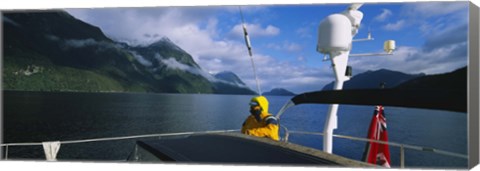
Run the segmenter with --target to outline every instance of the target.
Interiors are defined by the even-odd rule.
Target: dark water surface
[[[107,93],[73,93],[69,92],[59,93],[3,91],[3,133],[5,143],[56,141],[61,141],[149,134],[232,129],[240,129],[241,125],[248,114],[248,102],[252,96],[234,95],[176,94]],[[391,107],[385,107],[390,141],[405,144],[431,147],[467,155],[467,115],[462,113]],[[136,140],[121,140],[108,142],[93,142],[78,144],[62,144],[57,157],[60,160],[103,161],[114,161],[125,160],[133,149]],[[281,124],[290,130],[305,131],[322,131],[328,105],[300,105],[289,109],[281,117]],[[338,129],[333,133],[358,137],[366,137],[368,126],[375,107],[367,106],[340,105]],[[411,150],[406,150],[406,163],[407,167],[460,168],[467,168],[467,160]],[[333,153],[357,160],[361,159],[365,143],[335,138]],[[43,150],[41,146],[34,147],[9,147],[8,159],[36,160],[44,160]],[[322,136],[291,134],[289,141],[295,143],[316,148],[322,149]],[[292,97],[278,96],[267,96],[270,102],[270,113],[274,114]],[[393,165],[398,167],[400,153],[398,148],[390,147]]]

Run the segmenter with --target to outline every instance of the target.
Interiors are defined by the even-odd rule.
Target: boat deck
[[[160,161],[169,162],[202,163],[222,163],[245,164],[270,164],[293,165],[317,165],[336,166],[359,167],[376,167],[373,165],[353,160],[314,149],[286,142],[279,142],[264,138],[259,138],[236,133],[217,133],[215,134],[206,134],[186,136],[146,141],[138,141],[134,153],[129,157],[129,161],[152,162],[156,162]]]

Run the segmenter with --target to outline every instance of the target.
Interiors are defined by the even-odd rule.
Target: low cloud
[[[386,30],[393,31],[397,31],[405,27],[406,25],[406,21],[404,20],[400,20],[394,23],[392,23],[386,24],[383,28]]]
[[[130,52],[137,61],[141,64],[147,67],[149,67],[153,65],[152,62],[149,61],[139,54],[134,51],[130,51]]]
[[[167,68],[175,70],[180,70],[184,71],[197,75],[199,75],[207,79],[212,81],[216,79],[214,77],[209,74],[198,68],[187,65],[179,62],[174,58],[170,58],[166,59],[161,59],[160,62],[161,62],[167,66]]]
[[[148,38],[152,38],[156,39],[157,38],[161,36],[159,34],[155,34],[151,35],[151,34],[146,33],[145,32],[144,37]]]
[[[386,9],[382,9],[382,13],[375,17],[374,18],[375,21],[383,22],[384,21],[393,14],[392,13],[390,10]]]
[[[70,47],[77,48],[82,48],[88,46],[95,46],[101,44],[91,38],[87,39],[69,39],[65,40],[65,44]]]
[[[45,35],[45,39],[46,38],[51,41],[55,41],[60,42],[63,50],[67,50],[72,48],[76,48],[93,47],[97,48],[97,50],[102,50],[106,49],[115,48],[116,45],[108,42],[101,41],[97,41],[91,38],[85,39],[65,39],[58,37],[54,35]]]
[[[221,82],[221,83],[233,85],[233,86],[244,87],[246,88],[247,86],[230,82],[222,80],[216,78],[212,75],[199,68],[193,67],[179,62],[175,59],[173,58],[170,58],[166,59],[160,59],[159,61],[167,66],[167,68],[175,70],[181,70],[193,74],[201,76],[212,82]]]

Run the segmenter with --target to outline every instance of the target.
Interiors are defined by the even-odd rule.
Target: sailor
[[[263,96],[258,96],[252,98],[250,102],[250,114],[247,118],[243,124],[241,131],[244,134],[260,137],[270,138],[274,140],[279,140],[279,125],[276,117],[268,113],[269,104],[267,99]]]

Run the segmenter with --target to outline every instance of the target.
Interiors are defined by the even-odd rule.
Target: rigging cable
[[[242,24],[244,35],[245,41],[248,51],[251,60],[252,68],[253,66],[253,71],[255,78],[257,89],[257,93],[260,95],[262,95],[262,91],[261,93],[259,82],[256,71],[256,67],[253,59],[252,50],[250,40],[247,31],[244,21],[244,17],[240,6],[239,9],[241,17]]]

